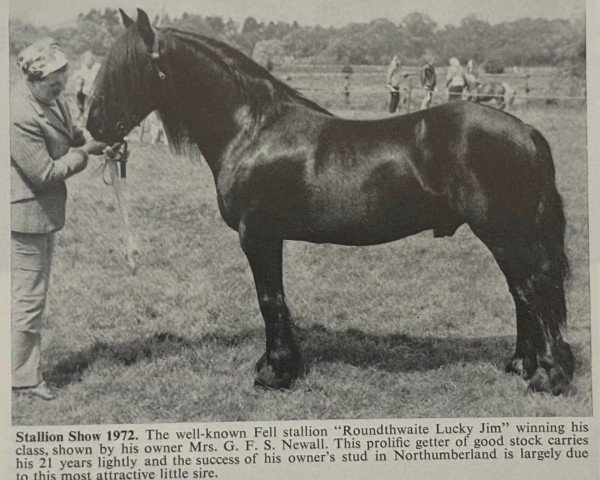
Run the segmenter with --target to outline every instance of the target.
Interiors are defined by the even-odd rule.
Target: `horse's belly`
[[[369,228],[356,228],[353,226],[338,226],[337,228],[323,229],[306,229],[293,231],[284,236],[285,239],[303,241],[314,243],[328,243],[352,246],[361,246],[376,245],[395,241],[418,233],[433,227],[423,224],[418,225],[412,225],[408,228],[401,228],[385,226],[384,228],[378,228],[376,225]]]
[[[434,228],[434,221],[429,212],[428,203],[424,201],[418,202],[417,198],[407,199],[399,197],[388,203],[374,200],[367,197],[361,198],[345,198],[343,202],[326,204],[314,203],[309,206],[304,217],[288,224],[287,232],[283,233],[285,238],[320,243],[333,243],[347,245],[371,245],[389,242],[415,234],[428,229]]]

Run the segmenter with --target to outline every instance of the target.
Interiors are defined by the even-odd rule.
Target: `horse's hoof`
[[[571,385],[575,366],[574,357],[569,345],[560,339],[557,343],[552,356],[541,355],[537,355],[533,361],[529,362],[524,362],[524,372],[532,372],[527,378],[524,374],[525,379],[529,378],[529,389],[536,392],[546,392],[554,395],[565,394],[565,395],[574,393],[575,389]]]
[[[302,371],[302,363],[298,353],[287,356],[287,360],[280,359],[278,362],[270,361],[266,353],[261,356],[256,365],[257,373],[254,384],[260,387],[270,389],[287,389],[291,387]]]
[[[255,378],[254,385],[266,389],[274,389],[278,390],[289,389],[293,384],[298,375],[291,372],[277,372],[273,366],[266,364],[258,370],[258,374]]]
[[[539,367],[537,369],[529,381],[528,389],[534,392],[543,392],[550,393],[556,396],[562,394],[566,395],[574,392],[574,388],[570,385],[570,378],[567,376],[562,368],[558,366],[548,367],[550,368]]]
[[[506,364],[505,369],[506,373],[517,374],[515,375],[523,376],[524,372],[523,359],[519,357],[514,357]]]

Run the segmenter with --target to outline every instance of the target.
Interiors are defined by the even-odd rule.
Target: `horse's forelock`
[[[128,95],[122,95],[129,85],[141,85],[148,63],[148,53],[142,39],[134,29],[128,29],[117,39],[109,51],[97,76],[94,86],[94,95],[97,96],[118,98],[121,100],[128,98]]]

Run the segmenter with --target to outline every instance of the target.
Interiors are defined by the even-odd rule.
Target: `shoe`
[[[55,399],[56,395],[52,392],[44,380],[37,385],[32,387],[28,387],[14,388],[13,390],[20,394],[30,396],[37,397],[47,401]]]

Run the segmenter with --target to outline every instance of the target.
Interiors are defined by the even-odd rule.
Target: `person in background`
[[[470,94],[476,95],[477,91],[481,85],[481,82],[478,77],[479,77],[477,69],[474,60],[470,59],[467,64],[466,70],[464,76],[466,85],[465,94],[466,99],[471,99]]]
[[[345,74],[344,77],[343,91],[345,103],[346,105],[350,105],[350,91],[351,77],[349,74]]]
[[[437,82],[435,70],[433,56],[425,56],[425,65],[421,68],[420,77],[421,85],[424,91],[424,96],[423,100],[421,104],[421,109],[426,109],[431,105],[433,94],[436,88],[436,82]]]
[[[473,77],[478,77],[477,69],[475,65],[475,61],[473,59],[469,59],[467,63],[466,74],[469,74],[475,76]]]
[[[449,68],[446,77],[446,86],[448,89],[448,101],[460,100],[462,98],[462,94],[465,87],[465,79],[464,70],[457,58],[453,57],[449,61]]]
[[[88,50],[82,54],[82,66],[75,72],[76,92],[77,104],[79,112],[77,122],[82,125],[85,121],[85,113],[87,109],[87,101],[91,95],[94,82],[100,67],[99,63],[95,62],[94,56],[92,52]]]
[[[387,70],[387,85],[390,90],[390,96],[389,113],[395,113],[398,107],[400,100],[400,86],[402,78],[401,69],[401,63],[398,55],[394,55]]]
[[[100,154],[108,145],[85,137],[83,132],[73,125],[68,106],[63,94],[68,78],[68,62],[59,45],[51,39],[46,39],[28,46],[18,56],[18,64],[24,77],[11,92],[10,155],[11,201],[12,349],[12,385],[14,391],[49,400],[55,396],[43,379],[40,371],[42,319],[44,313],[49,283],[55,233],[64,226],[67,192],[64,180],[86,168],[89,154]]]
[[[350,88],[352,75],[354,71],[352,65],[347,60],[342,68],[342,72],[344,81],[343,84],[343,92],[346,105],[350,105]]]

